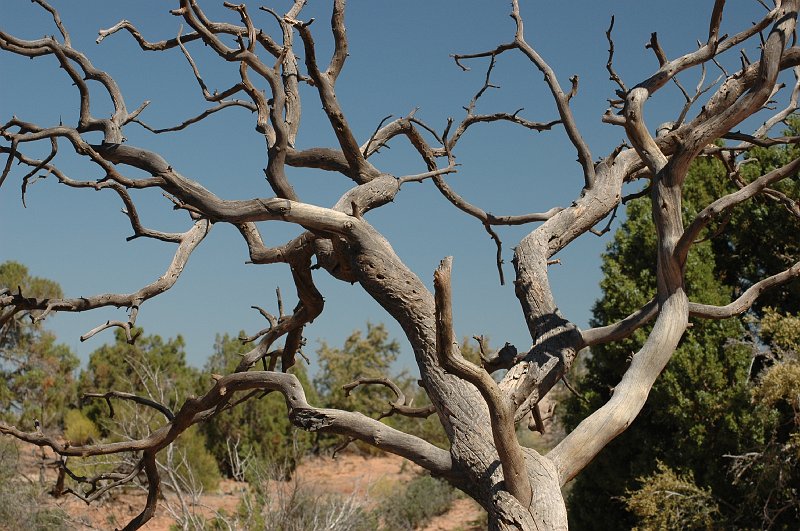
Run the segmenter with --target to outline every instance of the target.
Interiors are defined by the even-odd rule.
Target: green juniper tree
[[[757,346],[744,340],[759,328],[753,324],[768,302],[796,312],[798,282],[769,294],[748,319],[730,319],[722,321],[692,320],[667,368],[655,384],[643,411],[629,429],[612,442],[574,482],[569,497],[570,521],[574,529],[625,529],[638,524],[647,529],[680,527],[696,528],[691,522],[707,522],[711,513],[715,521],[738,525],[760,525],[759,507],[749,494],[744,481],[734,482],[730,456],[764,449],[770,438],[771,413],[753,401],[753,353]],[[686,267],[686,285],[690,299],[723,305],[766,274],[774,273],[797,253],[797,242],[785,236],[797,224],[775,200],[766,199],[747,211],[738,209],[722,222],[726,227],[710,227],[704,242],[694,245]],[[629,201],[626,218],[603,257],[602,297],[593,308],[593,325],[604,325],[619,320],[646,303],[656,291],[655,263],[649,261],[656,244],[649,197]],[[570,428],[610,397],[614,387],[649,332],[643,328],[622,342],[594,347],[578,386],[583,397],[569,400],[565,421]],[[683,217],[689,221],[716,196],[734,189],[718,160],[701,158],[695,162],[684,185]],[[653,492],[676,492],[664,486],[679,484],[697,500],[699,491],[704,501],[694,512],[684,510],[682,524],[671,521],[670,500],[653,498]],[[792,155],[785,149],[755,150],[753,163],[744,164],[743,178],[767,171]],[[764,240],[779,242],[784,254],[764,252]],[[771,343],[769,335],[761,333],[759,341]],[[781,186],[797,188],[797,179]]]
[[[311,434],[294,428],[287,416],[286,403],[281,394],[258,392],[255,398],[226,411],[219,413],[201,427],[207,438],[209,450],[213,453],[223,472],[230,477],[242,479],[245,471],[242,467],[249,461],[255,460],[267,462],[274,467],[288,473],[294,469],[302,455],[310,449],[313,439]],[[216,338],[214,352],[205,364],[205,374],[225,374],[233,371],[243,356],[252,346],[226,334]],[[299,378],[309,399],[316,404],[314,387],[310,384],[302,361],[291,368],[290,372]],[[235,394],[232,402],[241,397]]]
[[[13,308],[0,312],[0,418],[21,424],[31,428],[36,420],[46,430],[61,428],[67,406],[76,401],[74,372],[79,364],[78,357],[65,345],[56,343],[55,335],[43,328],[42,311],[18,312]],[[61,287],[53,281],[30,275],[28,268],[20,263],[8,261],[0,264],[0,290],[22,290],[40,297],[54,298],[62,296]]]
[[[326,407],[348,409],[369,412],[378,412],[384,409],[387,402],[393,399],[391,392],[383,386],[365,386],[348,396],[342,387],[358,378],[375,378],[386,377],[390,374],[391,368],[399,353],[399,342],[389,338],[389,334],[384,325],[367,323],[366,334],[357,329],[346,339],[342,348],[331,347],[324,340],[317,351],[320,371],[314,379],[314,383]]]
[[[87,397],[87,393],[103,394],[109,391],[132,393],[163,405],[173,412],[191,395],[196,395],[204,384],[197,369],[187,365],[183,339],[179,336],[165,340],[157,335],[145,335],[140,328],[132,330],[133,344],[129,343],[123,331],[117,331],[115,344],[103,346],[91,353],[86,368],[80,373],[79,388],[84,403],[83,412],[98,428],[105,441],[117,441],[146,436],[165,424],[166,418],[159,410],[124,399],[112,398],[113,416],[106,402],[102,399]],[[175,469],[172,488],[193,488],[214,489],[220,478],[217,462],[207,449],[205,435],[196,427],[191,427],[172,450],[159,456],[161,464]]]

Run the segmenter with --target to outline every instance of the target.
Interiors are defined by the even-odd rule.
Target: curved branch
[[[493,438],[503,472],[506,489],[525,507],[529,507],[533,497],[532,487],[528,475],[523,451],[517,440],[514,419],[514,409],[488,372],[466,360],[457,349],[452,319],[452,300],[450,279],[452,264],[452,257],[446,257],[440,264],[434,274],[434,283],[436,307],[436,333],[437,351],[441,365],[446,370],[474,385],[480,392],[489,408]]]
[[[741,314],[748,310],[760,295],[766,290],[789,282],[796,278],[800,277],[800,262],[797,262],[790,268],[782,272],[766,278],[754,284],[749,288],[738,298],[727,305],[723,306],[716,306],[690,302],[689,306],[690,316],[695,317],[714,319],[723,319]]]
[[[395,394],[396,398],[395,402],[389,402],[390,410],[380,415],[379,420],[397,413],[401,415],[416,418],[426,418],[436,412],[435,406],[431,405],[420,407],[411,407],[400,387],[388,378],[369,378],[363,377],[355,380],[341,387],[345,392],[345,396],[349,396],[352,391],[358,386],[371,384],[382,385],[388,388]]]
[[[177,125],[163,128],[155,128],[139,119],[130,120],[140,125],[152,133],[157,134],[180,131],[220,111],[230,107],[241,107],[253,112],[257,112],[257,107],[251,103],[241,100],[231,100],[221,102],[213,107],[206,109],[198,115],[189,118]]]
[[[343,67],[348,55],[348,43],[344,21],[345,7],[345,0],[335,0],[331,20],[331,24],[335,48],[326,74],[335,82]]]
[[[111,398],[116,398],[131,401],[155,409],[163,414],[169,422],[173,421],[175,417],[174,413],[166,406],[154,400],[136,395],[132,393],[117,391],[109,391],[105,393],[84,393],[82,398],[101,398],[105,400],[109,408],[109,417],[114,418],[114,410],[112,405]]]
[[[690,248],[700,233],[708,224],[713,219],[718,215],[739,204],[753,197],[764,190],[769,186],[795,174],[800,170],[800,159],[796,159],[759,177],[749,184],[734,192],[716,200],[702,210],[681,237],[675,250],[684,261]]]
[[[612,398],[603,406],[583,421],[547,455],[555,462],[560,474],[562,485],[569,481],[593,459],[610,441],[627,428],[642,408],[654,382],[672,355],[685,329],[688,315],[688,304],[683,293],[676,293],[664,303],[653,330],[644,345],[633,357],[632,363],[615,389]]]
[[[569,95],[564,93],[553,70],[541,56],[525,41],[523,21],[520,12],[518,0],[512,0],[512,17],[517,25],[515,40],[517,46],[545,76],[545,80],[554,98],[562,122],[569,138],[578,153],[578,160],[583,169],[585,185],[585,189],[590,189],[594,186],[595,178],[595,169],[590,150],[580,133],[569,105]]]
[[[67,467],[66,462],[66,458],[56,462],[63,472],[68,475],[77,482],[91,485],[89,492],[78,492],[70,488],[65,489],[62,493],[70,493],[88,504],[98,499],[108,492],[116,488],[126,484],[134,480],[142,470],[144,463],[141,458],[128,474],[118,473],[105,473],[94,477],[88,478],[84,476],[79,476]],[[111,480],[111,482],[98,487],[98,483],[107,480]]]
[[[96,44],[100,43],[107,37],[122,30],[127,31],[134,39],[143,51],[163,51],[180,46],[179,39],[175,38],[152,42],[145,39],[135,26],[129,20],[122,20],[110,28],[99,30]],[[247,28],[242,27],[227,23],[209,23],[210,28],[214,31],[236,36],[242,36],[247,35]],[[257,33],[256,38],[261,45],[273,56],[278,57],[281,52],[281,47],[265,33],[262,31]],[[201,39],[201,35],[197,31],[179,38],[185,43]]]
[[[80,312],[107,306],[128,307],[136,311],[141,303],[168,290],[174,285],[182,272],[191,254],[209,232],[211,224],[205,219],[197,221],[191,229],[184,234],[171,263],[167,270],[159,279],[131,294],[106,294],[74,299],[45,299],[24,297],[22,293],[0,296],[0,307],[11,306],[25,310],[45,310],[40,319],[52,311]],[[135,314],[133,310],[128,324],[132,325],[135,321]]]
[[[613,324],[581,331],[582,342],[579,348],[584,348],[596,345],[620,340],[628,337],[635,331],[644,325],[657,315],[658,311],[658,305],[656,299],[651,299],[648,303],[620,321]]]
[[[343,63],[343,59],[331,63],[332,72],[321,72],[317,64],[315,43],[307,24],[294,19],[286,20],[297,29],[304,44],[306,65],[309,74],[314,81],[321,103],[336,136],[345,158],[357,182],[363,184],[378,176],[379,172],[365,158],[360,147],[357,142],[337,100],[334,87],[337,70]],[[343,45],[338,40],[345,39],[344,34],[337,36],[336,52],[334,56],[341,51]],[[343,10],[344,2],[337,2],[337,6]],[[334,11],[334,24],[337,15]]]

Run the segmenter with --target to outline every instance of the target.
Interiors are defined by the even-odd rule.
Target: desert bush
[[[260,529],[267,531],[320,531],[324,530],[347,531],[370,531],[377,528],[377,517],[368,507],[368,499],[357,491],[349,496],[330,494],[321,495],[312,487],[296,480],[281,481],[287,474],[280,466],[264,461],[255,461],[250,464],[247,471],[247,479],[251,489],[242,497],[235,519],[227,518],[221,515],[208,525],[210,529],[225,529],[229,528]]]
[[[441,480],[428,476],[419,476],[406,485],[404,489],[400,492],[385,498],[376,511],[380,516],[382,529],[389,531],[400,531],[417,529],[432,518],[447,511],[457,496],[457,492],[453,487]]]
[[[20,475],[17,468],[19,457],[19,452],[15,443],[5,438],[0,438],[0,529],[30,529],[45,531],[70,529],[66,514],[58,508],[47,507],[42,500],[47,494],[38,486]]]
[[[624,501],[629,511],[637,517],[639,524],[635,529],[643,531],[648,530],[671,529],[702,530],[715,529],[715,522],[719,521],[720,514],[718,505],[710,491],[697,485],[691,472],[681,476],[660,461],[657,466],[657,473],[647,477],[638,478],[643,483],[640,489],[627,492]]]
[[[99,430],[95,424],[79,410],[75,409],[69,409],[65,415],[64,422],[65,424],[64,435],[71,445],[83,445],[100,438]]]

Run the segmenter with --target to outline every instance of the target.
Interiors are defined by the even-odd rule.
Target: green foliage
[[[631,528],[635,523],[635,517],[626,510],[621,500],[625,492],[637,490],[637,479],[654,474],[656,460],[661,459],[670,469],[691,471],[699,484],[710,488],[717,497],[736,499],[738,490],[730,481],[724,454],[737,454],[763,442],[762,422],[749,403],[748,371],[751,360],[751,348],[728,341],[744,337],[746,329],[739,320],[713,321],[693,319],[665,371],[657,381],[643,410],[631,426],[608,446],[574,482],[569,498],[570,521],[573,529]],[[603,325],[618,321],[646,303],[655,293],[655,255],[656,237],[651,218],[649,198],[641,198],[628,203],[627,219],[618,231],[603,258],[602,298],[593,309],[593,325]],[[587,373],[577,384],[589,403],[573,398],[568,401],[565,423],[570,430],[583,418],[608,400],[629,363],[631,354],[639,349],[649,333],[649,328],[643,328],[624,341],[595,348],[586,363]],[[695,244],[687,259],[686,284],[690,299],[711,304],[726,304],[732,297],[736,286],[723,283],[717,267],[722,259],[711,242]],[[698,211],[725,191],[729,185],[717,161],[701,159],[693,166],[685,183],[683,211],[686,221],[693,219]]]
[[[100,433],[95,424],[78,409],[69,409],[65,416],[64,425],[65,423],[64,435],[65,439],[73,446],[84,445],[100,438]]]
[[[784,404],[794,417],[800,416],[800,364],[796,361],[790,361],[775,366],[767,370],[760,380],[753,393],[755,402],[767,407],[777,407]],[[796,423],[800,419],[788,419]]]
[[[772,350],[776,350],[782,353],[788,353],[793,352],[795,355],[800,354],[800,317],[788,314],[782,314],[773,308],[764,308],[764,313],[759,323],[760,328],[759,333],[760,339],[770,346]]]
[[[80,374],[79,387],[81,395],[87,392],[123,391],[145,396],[163,404],[173,410],[180,406],[187,397],[200,391],[199,372],[186,364],[183,338],[179,337],[165,341],[158,335],[145,336],[139,328],[133,332],[137,338],[133,345],[127,343],[124,333],[116,332],[115,344],[103,346],[91,353],[87,366]],[[100,428],[102,434],[106,436],[122,427],[129,437],[145,436],[150,430],[165,423],[163,415],[154,409],[120,400],[114,401],[115,419],[110,419],[108,409],[104,401],[95,399],[85,404],[84,411],[88,418]]]
[[[38,419],[44,430],[60,428],[67,405],[76,402],[74,372],[80,363],[68,346],[56,344],[54,335],[43,329],[42,321],[34,322],[30,317],[39,317],[41,312],[14,314],[11,308],[0,314],[0,406],[0,419],[20,424],[23,429],[33,429],[34,419]],[[15,262],[0,263],[0,289],[21,290],[24,295],[48,298],[62,297],[61,289],[55,282],[30,275],[26,266]]]
[[[361,377],[373,378],[386,377],[390,374],[391,366],[399,354],[399,342],[390,339],[388,332],[383,324],[374,325],[368,322],[366,335],[359,330],[354,331],[345,341],[343,348],[333,348],[323,341],[317,352],[320,370],[314,382],[322,400],[326,407],[359,411],[368,414],[384,411],[387,401],[393,400],[394,396],[384,386],[365,386],[347,397],[341,387]]]
[[[237,457],[241,460],[254,460],[271,462],[289,473],[295,468],[300,457],[310,449],[313,443],[313,434],[294,428],[287,416],[287,407],[283,396],[278,393],[270,393],[265,396],[259,395],[227,411],[220,413],[201,426],[208,441],[208,447],[222,470],[230,478],[241,474],[241,463],[236,462]],[[205,372],[223,374],[233,372],[242,355],[253,347],[227,335],[217,337],[212,355],[206,363]],[[298,376],[311,404],[316,403],[315,392],[309,381],[303,363],[298,363],[288,371]]]
[[[402,488],[402,492],[394,492],[385,499],[376,510],[381,518],[382,524],[381,528],[392,531],[401,531],[419,529],[430,519],[447,511],[457,496],[457,491],[444,481],[425,475],[415,478]]]
[[[734,483],[742,488],[742,511],[737,520],[771,529],[795,529],[800,517],[800,361],[790,360],[776,365],[766,370],[760,378],[752,393],[755,407],[768,420],[765,430],[766,443],[756,450],[730,457]]]
[[[40,298],[59,298],[63,296],[61,288],[56,282],[39,277],[31,276],[26,266],[15,261],[7,261],[0,264],[0,289],[8,289],[14,292],[21,291],[25,296]],[[39,328],[24,314],[18,314],[7,321],[6,317],[12,314],[13,309],[9,309],[0,315],[0,351],[11,349],[20,344],[30,340],[30,336],[35,335]],[[38,317],[42,312],[33,312],[32,317]]]
[[[627,492],[624,501],[629,511],[637,517],[639,523],[633,530],[665,530],[670,529],[693,530],[709,530],[718,528],[715,523],[719,522],[719,507],[711,492],[696,485],[692,473],[681,476],[659,461],[655,474],[637,479],[643,484],[640,489]]]

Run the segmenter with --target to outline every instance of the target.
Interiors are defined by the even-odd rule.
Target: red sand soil
[[[301,485],[311,487],[323,494],[332,493],[346,496],[358,491],[368,494],[386,488],[397,482],[406,482],[422,471],[419,467],[401,457],[389,455],[367,457],[345,452],[334,459],[329,457],[316,457],[305,459],[296,471],[295,478]],[[144,490],[126,489],[88,505],[70,494],[51,501],[52,505],[61,507],[71,518],[76,529],[80,530],[121,528],[143,508],[146,496]],[[424,531],[468,531],[475,528],[468,525],[480,517],[481,510],[471,499],[457,499],[447,513],[435,518],[425,527]],[[240,497],[246,488],[246,484],[229,480],[222,480],[217,492],[202,494],[198,512],[210,517],[214,511],[224,510],[228,514],[235,513]],[[166,531],[174,522],[164,507],[160,504],[155,516],[143,529],[149,531]],[[23,447],[20,452],[24,471],[29,478],[38,477],[38,452],[32,453],[31,447]],[[47,470],[48,485],[55,480],[55,471]]]

